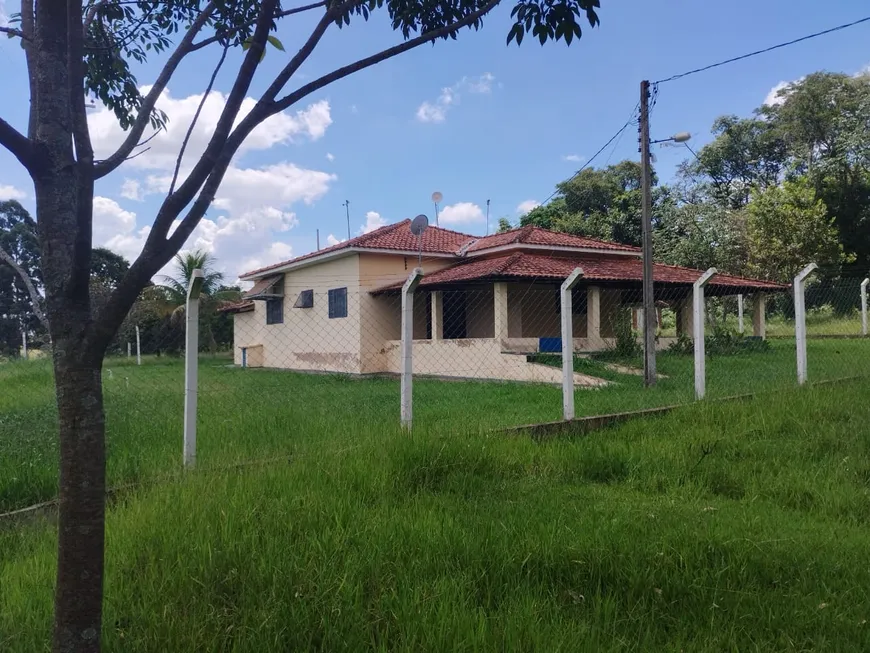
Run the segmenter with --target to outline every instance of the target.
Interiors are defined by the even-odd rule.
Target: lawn
[[[198,464],[205,467],[294,455],[331,447],[341,449],[398,432],[399,384],[395,378],[354,379],[338,375],[311,375],[272,370],[233,368],[224,357],[201,359],[197,453]],[[115,486],[180,472],[183,419],[183,364],[178,358],[145,359],[141,367],[124,358],[107,360],[104,370],[107,422],[109,484]],[[48,360],[0,365],[0,513],[53,498],[57,491],[57,450],[52,380]],[[559,419],[561,415],[561,388],[547,385],[418,379],[414,386],[414,416],[416,433],[488,433],[497,428]],[[693,401],[693,362],[691,356],[660,354],[658,370],[663,377],[655,389],[644,389],[641,376],[614,372],[605,365],[614,361],[577,359],[576,370],[611,380],[610,387],[576,390],[577,415],[595,415]],[[721,397],[750,392],[764,392],[794,387],[796,378],[794,342],[776,340],[769,351],[710,357],[707,365],[708,397]],[[870,340],[810,340],[808,350],[810,380],[823,380],[864,374],[870,367]],[[639,368],[642,362],[637,358],[615,362]]]
[[[410,437],[395,427],[394,386],[324,377],[281,376],[286,394],[263,393],[252,425],[234,418],[236,393],[221,400],[218,380],[241,385],[256,377],[216,367],[214,398],[205,411],[214,434],[201,440],[203,460],[285,453],[280,463],[209,472],[201,471],[116,495],[108,514],[104,650],[124,652],[338,650],[422,651],[523,650],[560,651],[857,651],[870,649],[870,537],[869,384],[864,380],[787,391],[750,401],[694,404],[659,418],[636,421],[582,438],[540,442],[483,431],[483,413],[443,417],[437,406],[419,407],[420,429]],[[48,517],[0,523],[0,651],[47,651],[56,535]],[[110,465],[115,479],[142,457],[141,475],[171,468],[161,457],[177,460],[180,447],[167,400],[142,410],[142,400],[123,402],[157,372],[114,368],[110,397]],[[420,387],[420,396],[470,407],[472,385],[449,383]],[[487,407],[524,417],[510,385],[494,385],[500,396]],[[41,419],[47,390],[39,402],[34,391],[30,414]],[[592,394],[603,408],[608,393]]]

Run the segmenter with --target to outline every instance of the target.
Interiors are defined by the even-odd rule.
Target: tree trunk
[[[101,377],[101,360],[81,356],[77,351],[77,343],[57,342],[54,364],[60,436],[60,478],[58,540],[58,564],[55,594],[54,649],[57,653],[91,653],[100,651],[104,547],[105,487],[105,429]]]

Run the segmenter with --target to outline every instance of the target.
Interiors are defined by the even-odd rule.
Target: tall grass
[[[201,360],[198,429],[198,465],[209,466],[318,452],[326,445],[342,448],[398,431],[399,384],[396,379],[376,378],[356,379],[335,375],[313,375],[274,370],[233,368],[227,359],[205,357]],[[140,367],[125,359],[109,359],[104,366],[104,387],[107,416],[108,484],[122,485],[180,472],[183,419],[183,364],[178,358],[147,358]],[[0,513],[53,498],[57,491],[57,460],[56,419],[51,371],[48,360],[0,365]],[[561,418],[561,388],[548,385],[418,379],[414,387],[415,430],[419,433],[474,434],[500,428]],[[659,361],[660,382],[655,389],[644,389],[641,376],[617,372],[599,360],[577,360],[577,370],[612,381],[608,388],[576,390],[577,415],[591,415],[690,402],[693,396],[693,369],[691,356],[660,354]],[[710,397],[785,389],[795,386],[794,342],[774,341],[770,351],[709,358],[707,369],[707,389]],[[870,339],[810,341],[808,356],[811,381],[862,374],[870,368]],[[641,359],[618,360],[623,365],[641,367]]]
[[[853,382],[728,404],[699,403],[659,418],[634,422],[581,439],[541,443],[474,430],[422,429],[410,437],[386,423],[369,428],[377,410],[344,419],[342,430],[323,414],[324,431],[308,433],[312,447],[300,447],[279,464],[186,475],[183,479],[120,496],[109,511],[104,645],[108,651],[187,651],[380,650],[384,651],[507,650],[578,651],[869,650],[870,542],[866,534],[870,513],[869,384]],[[0,651],[47,651],[56,537],[50,521],[0,527]],[[245,430],[240,447],[253,446],[255,430]]]

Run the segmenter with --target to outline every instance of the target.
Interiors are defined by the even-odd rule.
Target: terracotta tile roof
[[[251,300],[244,300],[239,302],[227,303],[217,308],[218,312],[234,314],[252,311],[255,309],[255,303]]]
[[[475,259],[455,265],[425,276],[421,282],[421,286],[434,285],[444,285],[482,280],[501,279],[518,279],[563,280],[579,265],[584,271],[583,278],[590,281],[609,282],[623,281],[640,282],[642,278],[642,260],[638,258],[610,258],[556,257],[518,252],[513,254],[485,259]],[[656,263],[654,267],[654,283],[685,286],[693,284],[703,272],[699,270]],[[709,284],[710,288],[734,288],[777,291],[786,290],[787,286],[760,280],[722,274],[714,277]],[[394,284],[374,292],[397,289],[402,284]]]
[[[422,250],[424,254],[444,254],[462,256],[471,253],[481,253],[493,248],[510,245],[531,245],[557,247],[571,247],[609,251],[640,252],[639,248],[547,230],[531,225],[514,230],[479,238],[452,230],[431,226],[423,233]],[[403,220],[326,248],[242,274],[242,278],[260,274],[325,254],[351,248],[405,251],[418,251],[418,239],[410,231],[410,220]]]
[[[521,244],[557,247],[571,247],[617,251],[641,252],[640,248],[636,247],[558,232],[551,231],[532,225],[528,225],[517,229],[476,239],[467,247],[466,252],[470,253],[513,244]]]
[[[418,238],[411,233],[410,228],[411,221],[406,219],[400,222],[385,226],[365,234],[353,238],[333,246],[262,268],[246,272],[241,275],[242,278],[265,272],[331,252],[352,248],[379,249],[406,251],[417,251],[419,247]],[[423,233],[422,244],[423,254],[456,254],[463,245],[472,239],[472,236],[443,228],[431,226]]]

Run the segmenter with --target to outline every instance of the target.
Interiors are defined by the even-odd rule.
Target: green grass
[[[317,451],[326,443],[339,448],[398,431],[399,380],[386,378],[353,379],[337,375],[310,375],[273,370],[233,368],[227,359],[205,357],[201,360],[197,455],[201,467]],[[179,358],[145,359],[140,367],[123,358],[107,360],[103,371],[107,413],[108,483],[115,486],[180,472],[183,419],[183,365]],[[52,378],[48,360],[0,365],[0,513],[53,498],[57,491],[57,448]],[[549,385],[417,379],[414,386],[414,421],[418,433],[479,433],[499,428],[559,419],[561,415],[561,388]],[[576,370],[608,379],[613,384],[601,389],[577,389],[576,415],[591,415],[690,402],[693,398],[693,358],[662,353],[658,357],[661,380],[655,389],[644,389],[641,376],[616,373],[606,368],[603,361],[577,359]],[[707,389],[710,398],[783,389],[796,385],[794,342],[774,340],[770,351],[708,358]],[[870,340],[810,340],[808,347],[810,380],[824,380],[862,374],[870,368]],[[615,362],[641,368],[640,358]]]
[[[870,649],[870,537],[870,456],[868,382],[794,390],[745,402],[695,404],[660,418],[633,422],[583,438],[536,443],[527,438],[491,434],[454,417],[426,426],[436,416],[419,405],[422,428],[410,438],[395,428],[394,412],[354,398],[375,396],[380,385],[309,376],[304,397],[289,393],[268,415],[246,428],[239,422],[202,441],[202,458],[291,450],[283,463],[195,475],[121,495],[109,510],[104,644],[107,651],[505,651],[857,651]],[[50,627],[55,534],[49,520],[0,524],[0,651],[44,651]],[[177,457],[177,433],[162,444],[161,422],[152,420],[149,441],[116,440],[110,449],[110,468],[114,457],[163,448]],[[334,406],[311,406],[308,420],[294,406],[339,391],[354,413],[337,416]],[[114,402],[114,438],[120,433],[124,403]],[[443,392],[470,393],[470,385],[457,383],[441,385]],[[504,396],[492,405],[507,411],[514,396]],[[233,414],[229,405],[213,424]],[[512,386],[492,386],[505,394]]]

